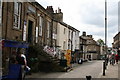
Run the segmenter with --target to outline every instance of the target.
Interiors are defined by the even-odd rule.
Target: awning
[[[2,40],[2,46],[5,47],[10,47],[23,48],[28,48],[29,44],[25,42],[14,41],[8,40]]]

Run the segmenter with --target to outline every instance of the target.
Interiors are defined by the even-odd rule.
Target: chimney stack
[[[47,6],[46,10],[51,13],[54,13],[53,7],[51,6]]]
[[[84,31],[82,35],[85,36],[86,36],[86,32]]]
[[[55,13],[57,13],[57,10],[55,10]]]
[[[58,13],[61,13],[61,10],[58,6]]]
[[[92,38],[92,35],[86,35],[91,38]]]

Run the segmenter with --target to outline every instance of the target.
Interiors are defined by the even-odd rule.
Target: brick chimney
[[[54,13],[53,7],[51,6],[47,6],[46,10],[51,13]]]

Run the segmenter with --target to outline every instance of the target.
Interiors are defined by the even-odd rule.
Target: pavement
[[[118,65],[120,65],[120,62],[117,64],[112,65],[108,64],[107,69],[105,71],[105,76],[103,76],[103,70],[98,77],[99,78],[118,78]]]
[[[117,68],[120,67],[120,62],[118,64],[116,64],[114,66],[109,64],[108,65],[106,71],[105,71],[105,76],[103,76],[103,70],[101,69],[101,71],[99,70],[101,73],[98,74],[98,77],[97,77],[97,75],[96,75],[96,78],[102,78],[102,79],[106,79],[109,78],[110,80],[112,79],[114,80],[118,80],[118,75],[120,77],[120,74],[117,73],[120,73],[120,69]],[[62,74],[64,79],[64,76],[67,76],[67,74],[71,74],[71,78],[74,72],[70,71],[70,73],[69,73],[69,70],[68,73],[65,73],[65,75],[63,75],[64,74],[64,72],[62,72],[61,73],[59,72],[59,73],[53,73],[49,75],[50,74],[42,73],[40,72],[39,75],[38,74],[34,74],[34,75],[27,76],[27,78],[31,78],[32,76],[37,77],[39,76],[40,79],[41,77],[43,78],[43,77],[46,77],[47,76],[47,77],[51,77],[52,75],[54,75],[54,77],[59,77],[61,75],[62,78]],[[73,69],[73,71],[76,69],[78,70],[77,68],[79,68],[80,67],[80,65],[82,65],[82,64],[77,64],[76,62],[75,64],[72,64],[72,69]],[[95,72],[95,74],[97,74],[97,72],[96,69],[95,69],[95,71],[92,71]],[[98,66],[95,66],[94,68],[95,68],[99,66],[97,63]],[[94,78],[94,75],[91,76]],[[85,62],[87,65],[88,63]],[[73,77],[75,77],[75,75]],[[81,66],[82,69],[82,66]],[[83,68],[84,71],[84,68]],[[40,77],[41,74],[41,77]],[[43,77],[42,77],[43,74]],[[90,62],[89,63],[90,64]],[[93,66],[91,65],[93,67]],[[57,74],[59,74],[57,75]],[[112,78],[110,79],[110,78]],[[120,80],[120,78],[119,79]],[[92,62],[91,63],[92,63]],[[102,67],[101,67],[102,68]],[[58,76],[59,75],[59,76]]]

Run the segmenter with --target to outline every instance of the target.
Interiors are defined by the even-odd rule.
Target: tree
[[[103,46],[105,44],[103,40],[102,39],[98,39],[97,42],[98,45]]]

